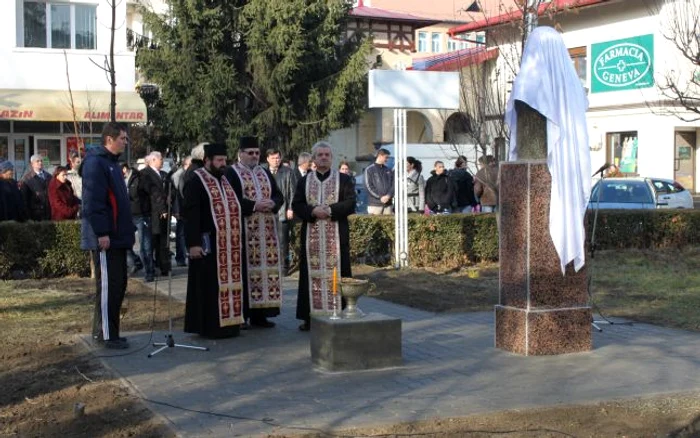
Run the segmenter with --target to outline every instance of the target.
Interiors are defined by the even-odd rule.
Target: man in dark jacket
[[[138,176],[139,174],[137,169],[129,167],[128,163],[122,163],[122,172],[129,196],[133,221],[137,232],[136,239],[139,239],[139,244],[141,235],[139,231],[140,220],[142,216],[140,202],[138,195]],[[144,268],[143,263],[139,255],[134,250],[132,246],[127,252],[127,257],[131,262],[130,273],[133,274]]]
[[[168,275],[170,268],[170,257],[168,227],[168,207],[169,203],[168,194],[169,182],[166,173],[161,171],[163,163],[162,155],[156,151],[149,154],[145,159],[147,166],[140,171],[138,191],[142,207],[142,213],[145,220],[150,216],[150,227],[144,227],[144,234],[150,232],[152,241],[152,252],[142,249],[142,255],[146,269],[146,281],[152,280],[154,275],[153,263],[149,261],[155,256],[155,261],[158,266],[161,275]]]
[[[277,149],[268,149],[266,152],[267,168],[274,177],[278,188],[284,197],[284,202],[278,212],[278,227],[277,231],[280,248],[280,253],[283,260],[283,274],[288,276],[290,261],[289,249],[290,229],[290,225],[294,216],[291,204],[294,196],[294,191],[296,187],[296,179],[293,170],[288,167],[282,165],[282,153]]]
[[[364,170],[364,183],[368,193],[368,214],[382,215],[392,214],[392,200],[394,196],[394,172],[385,165],[390,153],[387,149],[382,148],[377,151],[375,162]]]
[[[474,185],[473,178],[467,169],[467,161],[465,156],[459,156],[455,163],[455,168],[449,172],[449,178],[452,182],[454,187],[454,200],[453,211],[457,213],[461,212],[466,213],[472,212],[473,208],[477,204],[474,194]]]
[[[24,205],[24,201],[17,182],[13,177],[14,166],[10,160],[0,162],[0,221],[5,221],[12,220],[22,222],[27,220],[27,213]]]
[[[451,212],[451,206],[453,203],[454,194],[453,185],[449,179],[445,171],[445,167],[443,161],[436,161],[431,176],[426,182],[425,195],[426,203],[432,212],[438,214],[446,214]]]
[[[43,169],[43,158],[40,154],[31,155],[30,162],[31,168],[22,178],[20,186],[25,205],[30,219],[36,221],[51,220],[51,213],[48,195],[48,184],[52,176]]]
[[[124,150],[128,141],[126,127],[118,123],[110,122],[105,125],[102,135],[103,146],[89,150],[79,170],[80,175],[83,179],[82,217],[81,226],[81,247],[85,250],[90,250],[94,260],[96,279],[96,302],[93,323],[93,338],[108,348],[122,349],[130,347],[125,338],[120,337],[120,309],[127,287],[127,250],[134,245],[134,229],[127,190],[117,158]]]

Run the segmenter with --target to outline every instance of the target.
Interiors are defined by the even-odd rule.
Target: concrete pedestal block
[[[331,320],[327,317],[312,317],[311,324],[311,356],[313,364],[330,371],[349,371],[391,367],[401,365],[402,361],[402,343],[401,320],[376,313],[368,313],[363,318],[355,319],[349,319]]]
[[[591,349],[591,310],[588,304],[586,266],[575,273],[572,264],[566,265],[566,275],[562,274],[560,262],[549,232],[549,216],[551,177],[544,159],[502,163],[500,167],[500,212],[499,257],[500,265],[499,304],[496,308],[496,347],[522,355],[548,355],[587,351]]]

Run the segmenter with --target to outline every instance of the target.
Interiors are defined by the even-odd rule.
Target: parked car
[[[632,178],[608,178],[598,181],[593,187],[589,204],[590,209],[644,209],[667,208],[693,208],[693,202],[692,195],[678,183],[668,179],[636,177]]]
[[[368,195],[366,187],[364,185],[364,173],[358,173],[355,177],[356,206],[356,214],[367,214]]]

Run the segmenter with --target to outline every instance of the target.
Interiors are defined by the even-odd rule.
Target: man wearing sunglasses
[[[244,315],[251,325],[264,328],[273,328],[275,324],[266,318],[278,316],[280,311],[282,292],[282,262],[277,231],[277,214],[284,202],[284,198],[277,186],[273,175],[260,165],[260,148],[256,137],[242,137],[239,144],[238,161],[227,169],[226,175],[241,203],[241,210],[244,217],[242,235],[242,257],[244,296]]]

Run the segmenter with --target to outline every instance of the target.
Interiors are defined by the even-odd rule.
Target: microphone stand
[[[168,242],[168,260],[171,264],[168,275],[168,298],[167,303],[168,321],[169,325],[168,332],[165,336],[165,342],[159,343],[153,343],[153,347],[160,347],[147,355],[148,359],[168,348],[173,348],[177,347],[182,348],[203,351],[209,351],[209,347],[204,347],[182,344],[175,343],[173,335],[173,321],[171,309],[172,293],[172,265],[169,252],[170,248],[171,216],[172,192],[172,179],[168,183],[168,198],[167,213],[166,238]]]
[[[595,239],[598,215],[600,208],[600,198],[603,187],[603,182],[605,179],[604,171],[612,166],[607,165],[592,175],[596,176],[599,172],[601,177],[598,184],[598,190],[596,196],[596,206],[594,216],[593,226],[591,235],[590,252],[590,257],[592,261],[594,259],[596,247],[595,244]],[[601,316],[602,320],[595,320],[593,317],[591,324],[599,333],[603,331],[599,324],[620,325],[633,325],[633,323],[628,321],[626,322],[615,322],[608,319],[600,313],[600,308],[593,302],[591,289],[592,281],[592,274],[588,279],[588,290],[589,300],[592,306],[598,309],[598,314]]]

